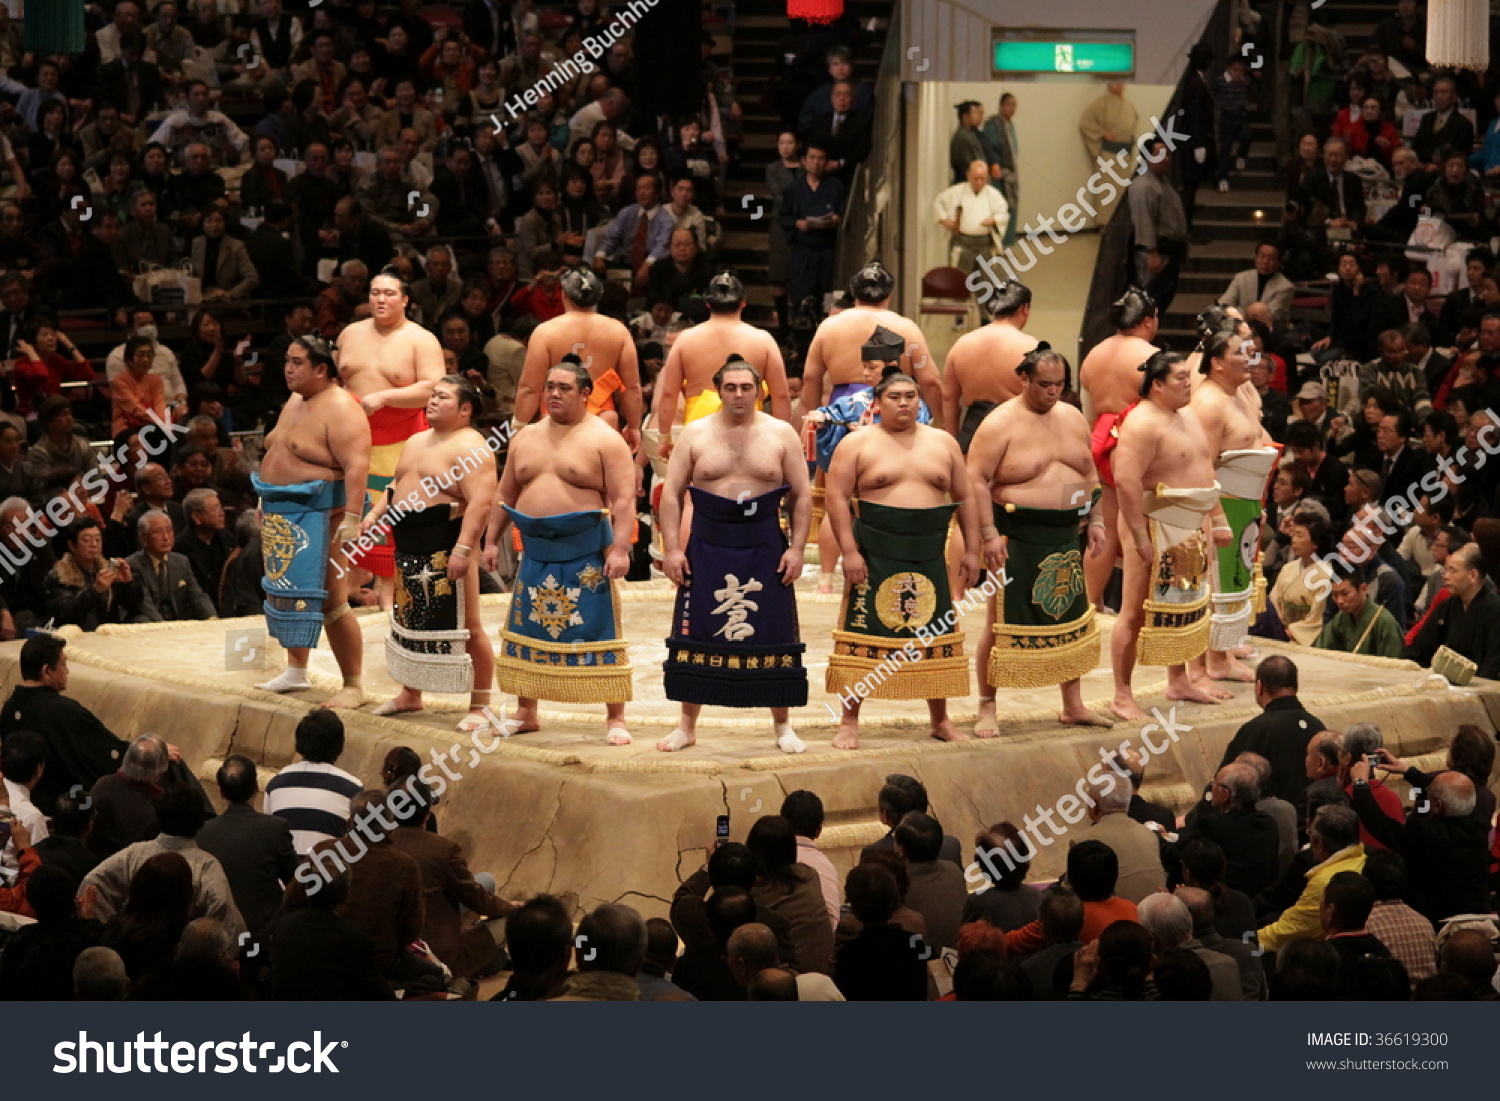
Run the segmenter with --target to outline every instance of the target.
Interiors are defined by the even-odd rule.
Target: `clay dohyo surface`
[[[1148,765],[1143,796],[1183,811],[1197,798],[1237,728],[1257,713],[1251,685],[1229,684],[1236,698],[1221,705],[1178,704],[1175,742],[1134,722],[1110,730],[1065,728],[1055,721],[1060,699],[1055,688],[1009,691],[999,697],[1000,737],[948,745],[929,738],[924,702],[867,701],[859,751],[832,750],[837,702],[822,687],[839,597],[816,595],[806,580],[799,583],[799,613],[810,684],[810,702],[791,717],[809,752],[791,757],[776,751],[768,712],[705,708],[695,747],[668,756],[653,747],[676,723],[677,707],[661,694],[673,590],[664,581],[624,586],[623,620],[634,670],[634,699],[626,711],[636,743],[621,749],[604,744],[603,709],[543,704],[543,730],[504,740],[483,733],[475,743],[451,729],[467,702],[458,696],[431,697],[425,714],[382,719],[367,712],[399,689],[384,672],[385,615],[362,613],[366,710],[345,713],[347,746],[339,765],[374,786],[386,751],[398,744],[448,756],[449,784],[437,812],[443,833],[462,843],[475,870],[492,870],[505,897],[565,891],[584,909],[606,901],[629,901],[649,916],[664,915],[679,880],[702,864],[719,814],[730,814],[732,838],[742,839],[757,816],[776,812],[785,793],[805,787],[822,797],[828,817],[820,844],[842,871],[853,865],[861,847],[885,834],[874,805],[884,775],[897,771],[919,777],[928,787],[933,812],[967,849],[978,828],[1055,806],[1099,760],[1100,750],[1149,739],[1167,750]],[[72,694],[123,737],[153,732],[178,745],[206,782],[227,753],[246,753],[269,774],[293,760],[295,722],[342,685],[330,651],[314,651],[311,690],[280,697],[253,688],[285,665],[275,641],[255,642],[262,620],[250,619],[109,627],[91,635],[66,627]],[[1500,710],[1500,683],[1483,681],[1455,690],[1411,663],[1262,644],[1260,653],[1291,652],[1299,666],[1303,704],[1333,730],[1361,720],[1379,724],[1392,751],[1419,767],[1438,767],[1456,726],[1468,721],[1494,731]],[[1112,692],[1108,637],[1114,621],[1104,616],[1101,666],[1083,679],[1083,698],[1102,713]],[[1055,877],[1063,868],[1067,841],[1081,835],[1087,820],[1043,849],[1031,868],[1033,878]],[[1136,684],[1141,706],[1168,714],[1162,669],[1139,669]],[[492,642],[508,607],[508,596],[483,597],[486,630]],[[0,645],[7,692],[17,682],[19,642]],[[965,731],[974,723],[975,695],[950,703],[952,719]],[[971,655],[983,624],[977,611],[961,620]],[[270,647],[250,660],[263,668],[239,668],[252,644]],[[512,703],[494,693],[496,715]]]

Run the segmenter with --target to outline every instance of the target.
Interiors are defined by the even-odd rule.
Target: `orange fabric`
[[[597,415],[606,410],[615,408],[614,395],[624,389],[624,384],[613,367],[602,375],[593,380],[593,388],[588,397],[586,407],[588,412]]]
[[[1138,917],[1137,906],[1133,903],[1116,895],[1108,899],[1097,902],[1084,902],[1084,923],[1079,939],[1085,945],[1097,939],[1105,928],[1117,920],[1137,921]],[[1033,954],[1048,945],[1039,920],[1006,934],[1007,945],[1013,956],[1023,956]]]
[[[138,382],[128,369],[116,376],[110,383],[112,402],[112,433],[117,436],[127,428],[140,428],[152,423],[150,413],[154,412],[161,421],[166,422],[166,408],[164,384],[161,377],[149,372]]]

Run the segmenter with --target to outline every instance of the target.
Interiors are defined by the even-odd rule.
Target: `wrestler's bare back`
[[[407,320],[387,330],[382,330],[373,317],[347,326],[339,336],[337,355],[340,377],[346,389],[358,400],[378,392],[408,386],[424,378],[434,380],[442,375],[443,358],[441,345],[433,334],[417,323]]]
[[[345,473],[335,455],[331,439],[333,422],[340,416],[354,416],[365,422],[365,416],[354,396],[335,386],[323,391],[310,401],[299,394],[293,394],[284,407],[273,430],[267,435],[259,473],[266,482],[277,485],[289,485],[318,480],[342,481]]]
[[[945,392],[953,387],[962,405],[983,401],[1001,403],[1020,395],[1023,382],[1014,370],[1025,356],[1037,346],[1038,340],[1013,325],[996,321],[963,335],[954,343],[945,361],[943,376]]]
[[[1116,334],[1099,343],[1085,358],[1080,369],[1079,386],[1088,394],[1095,417],[1107,413],[1119,413],[1138,400],[1142,375],[1138,368],[1160,349],[1140,337]]]
[[[804,389],[803,402],[809,410],[825,404],[834,386],[849,383],[864,383],[862,346],[873,334],[877,326],[883,326],[902,337],[906,346],[900,362],[903,371],[922,382],[933,378],[936,370],[920,327],[905,317],[888,309],[857,306],[827,318],[819,325],[809,348],[804,378],[811,372],[821,377],[822,394],[813,394]]]
[[[627,465],[630,451],[620,435],[593,414],[586,414],[572,425],[560,425],[549,417],[520,430],[512,440],[505,477],[515,479],[515,509],[532,516],[544,516],[609,507],[606,489],[606,459],[611,449],[623,451]]]
[[[747,425],[730,426],[721,413],[700,419],[687,427],[677,445],[679,450],[687,449],[691,464],[691,485],[710,493],[732,499],[755,497],[788,483],[788,462],[804,462],[800,436],[789,424],[758,411]]]
[[[392,489],[392,502],[406,508],[452,504],[454,517],[464,515],[470,502],[479,500],[482,507],[493,490],[494,457],[481,434],[472,428],[460,428],[441,438],[435,430],[427,429],[414,435],[405,442]],[[485,479],[478,474],[487,467],[491,477]],[[474,496],[477,488],[483,498]]]
[[[731,354],[737,354],[755,367],[765,381],[776,375],[785,377],[785,368],[779,348],[770,333],[735,318],[711,316],[709,319],[678,334],[669,354],[666,369],[671,371],[674,359],[681,372],[683,397],[690,399],[713,387],[713,377]]]
[[[598,379],[614,368],[627,384],[625,359],[634,362],[634,344],[627,328],[618,321],[591,311],[571,310],[538,325],[528,343],[528,352],[540,353],[535,361],[547,368],[561,362],[563,356],[570,354],[578,355],[594,380]],[[533,356],[528,355],[528,367]],[[627,357],[627,348],[632,354]]]
[[[910,432],[892,433],[882,425],[873,425],[849,434],[835,452],[833,462],[852,469],[853,496],[893,507],[916,508],[934,507],[947,503],[955,477],[963,477],[963,459],[955,438],[938,429],[917,423]]]
[[[1039,508],[1087,507],[1096,478],[1090,447],[1089,431],[1082,414],[1069,403],[1059,402],[1043,415],[1028,407],[1023,396],[1007,401],[988,416],[970,447],[971,458],[987,443],[985,436],[1004,447],[991,482],[991,498],[997,503]]]

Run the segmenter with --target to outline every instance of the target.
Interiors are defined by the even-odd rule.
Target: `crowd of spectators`
[[[487,981],[494,1000],[1457,1000],[1495,1000],[1498,927],[1490,913],[1500,854],[1491,841],[1495,739],[1475,725],[1458,728],[1443,768],[1427,773],[1395,757],[1371,723],[1331,732],[1299,702],[1296,664],[1276,655],[1258,666],[1255,699],[1263,710],[1233,737],[1205,794],[1184,817],[1141,796],[1146,768],[1136,754],[1110,756],[1102,782],[1090,780],[1088,822],[1070,830],[1064,877],[1040,883],[1029,872],[1039,846],[1009,820],[980,831],[966,852],[934,816],[925,787],[910,775],[888,775],[875,798],[887,835],[865,847],[844,876],[820,847],[826,811],[817,794],[801,789],[752,824],[744,842],[706,842],[706,862],[682,882],[664,919],[615,903],[578,915],[563,897],[504,898],[439,826],[440,803],[415,749],[395,746],[370,782],[339,768],[345,733],[337,712],[315,709],[296,728],[297,759],[262,787],[254,762],[232,754],[218,768],[213,801],[160,738],[117,739],[68,696],[65,641],[37,635],[22,648],[22,680],[0,715],[0,759],[10,840],[0,856],[0,911],[13,916],[0,925],[0,999],[429,999],[476,996]],[[1394,776],[1415,790],[1410,808],[1385,781]]]

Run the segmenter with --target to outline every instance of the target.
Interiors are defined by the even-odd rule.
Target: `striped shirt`
[[[285,767],[265,786],[264,811],[286,821],[291,830],[296,850],[303,855],[319,841],[344,836],[352,798],[364,789],[358,779],[331,764],[301,761]]]

